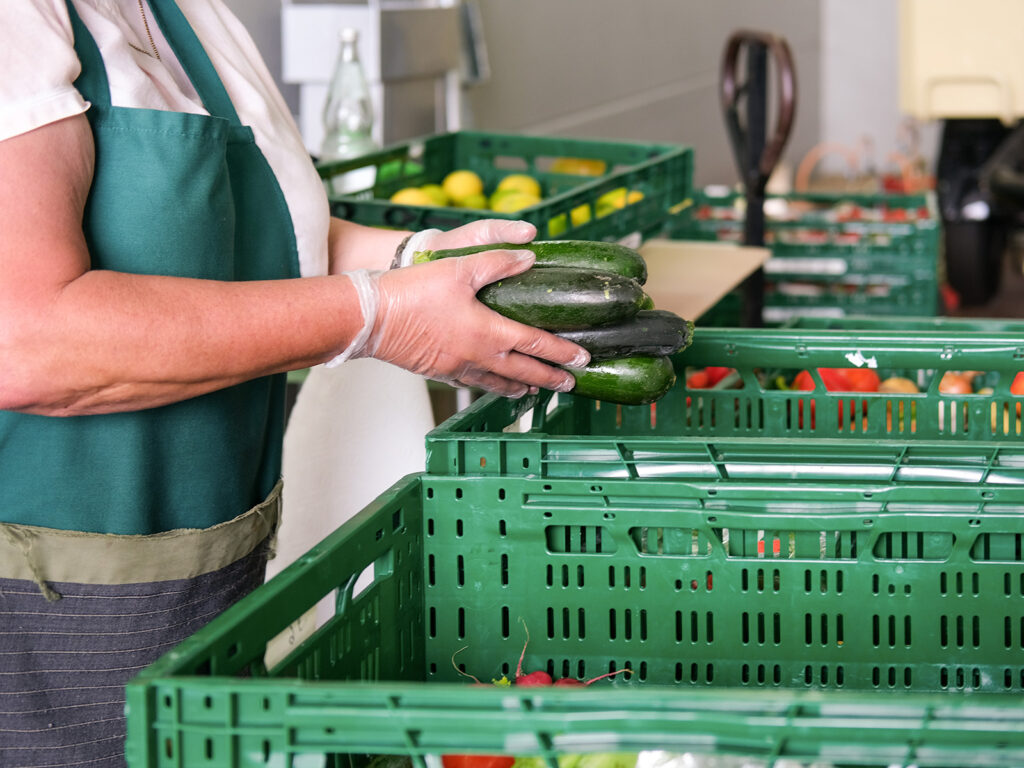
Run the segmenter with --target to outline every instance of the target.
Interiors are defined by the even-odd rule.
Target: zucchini
[[[477,296],[481,302],[509,318],[536,327],[554,331],[565,331],[619,323],[633,316],[638,312],[645,293],[640,285],[633,279],[610,273],[557,267],[533,268],[487,285],[478,291]]]
[[[571,394],[612,403],[628,405],[642,405],[654,402],[667,393],[675,382],[676,376],[671,358],[664,356],[647,356],[638,355],[593,363],[581,369],[566,368],[577,381]]]
[[[551,240],[520,244],[503,243],[472,246],[454,249],[417,251],[413,258],[413,264],[450,257],[458,257],[495,249],[530,250],[536,255],[535,267],[569,267],[579,269],[589,269],[619,274],[633,279],[642,285],[646,282],[647,276],[646,262],[638,252],[621,244],[598,241],[563,240]]]
[[[694,324],[667,310],[641,310],[629,320],[613,325],[558,332],[559,336],[580,345],[589,351],[593,362],[637,355],[656,356],[665,356],[674,354],[688,346],[692,338]]]

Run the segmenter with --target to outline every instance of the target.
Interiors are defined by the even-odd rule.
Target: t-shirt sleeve
[[[80,64],[73,46],[73,33],[64,0],[0,0],[0,117],[0,141],[85,111],[89,106],[72,84],[80,71]]]

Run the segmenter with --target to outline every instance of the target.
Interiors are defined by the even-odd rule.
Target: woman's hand
[[[536,235],[536,227],[528,222],[497,219],[485,219],[469,223],[448,231],[440,231],[432,230],[430,235],[421,242],[421,249],[438,250],[496,243],[507,243],[524,244],[532,241]]]
[[[529,269],[535,258],[530,251],[495,250],[388,271],[377,276],[379,299],[376,321],[363,353],[424,376],[461,385],[478,387],[514,398],[542,388],[568,392],[575,383],[570,374],[545,362],[578,367],[590,361],[586,350],[553,334],[511,320],[485,306],[475,296],[482,286]],[[476,244],[532,236],[532,225],[516,221],[510,224],[481,221],[439,235],[430,243],[433,248],[475,244],[466,238],[477,237]]]

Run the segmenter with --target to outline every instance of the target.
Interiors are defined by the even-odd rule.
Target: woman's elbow
[[[10,325],[0,333],[0,410],[49,415],[68,413],[67,403],[61,403],[62,397],[57,393],[53,376],[47,373],[46,357]]]

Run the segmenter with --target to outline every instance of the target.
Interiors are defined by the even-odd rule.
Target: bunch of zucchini
[[[663,396],[675,382],[675,373],[670,356],[689,345],[694,325],[669,311],[655,309],[643,286],[647,278],[647,266],[639,252],[616,243],[553,239],[525,244],[493,244],[454,249],[417,252],[415,263],[503,248],[531,250],[537,258],[529,270],[483,287],[476,295],[485,305],[516,321],[549,330],[586,348],[591,354],[591,364],[581,369],[567,368],[577,381],[573,394],[614,403],[636,405],[651,403]]]

